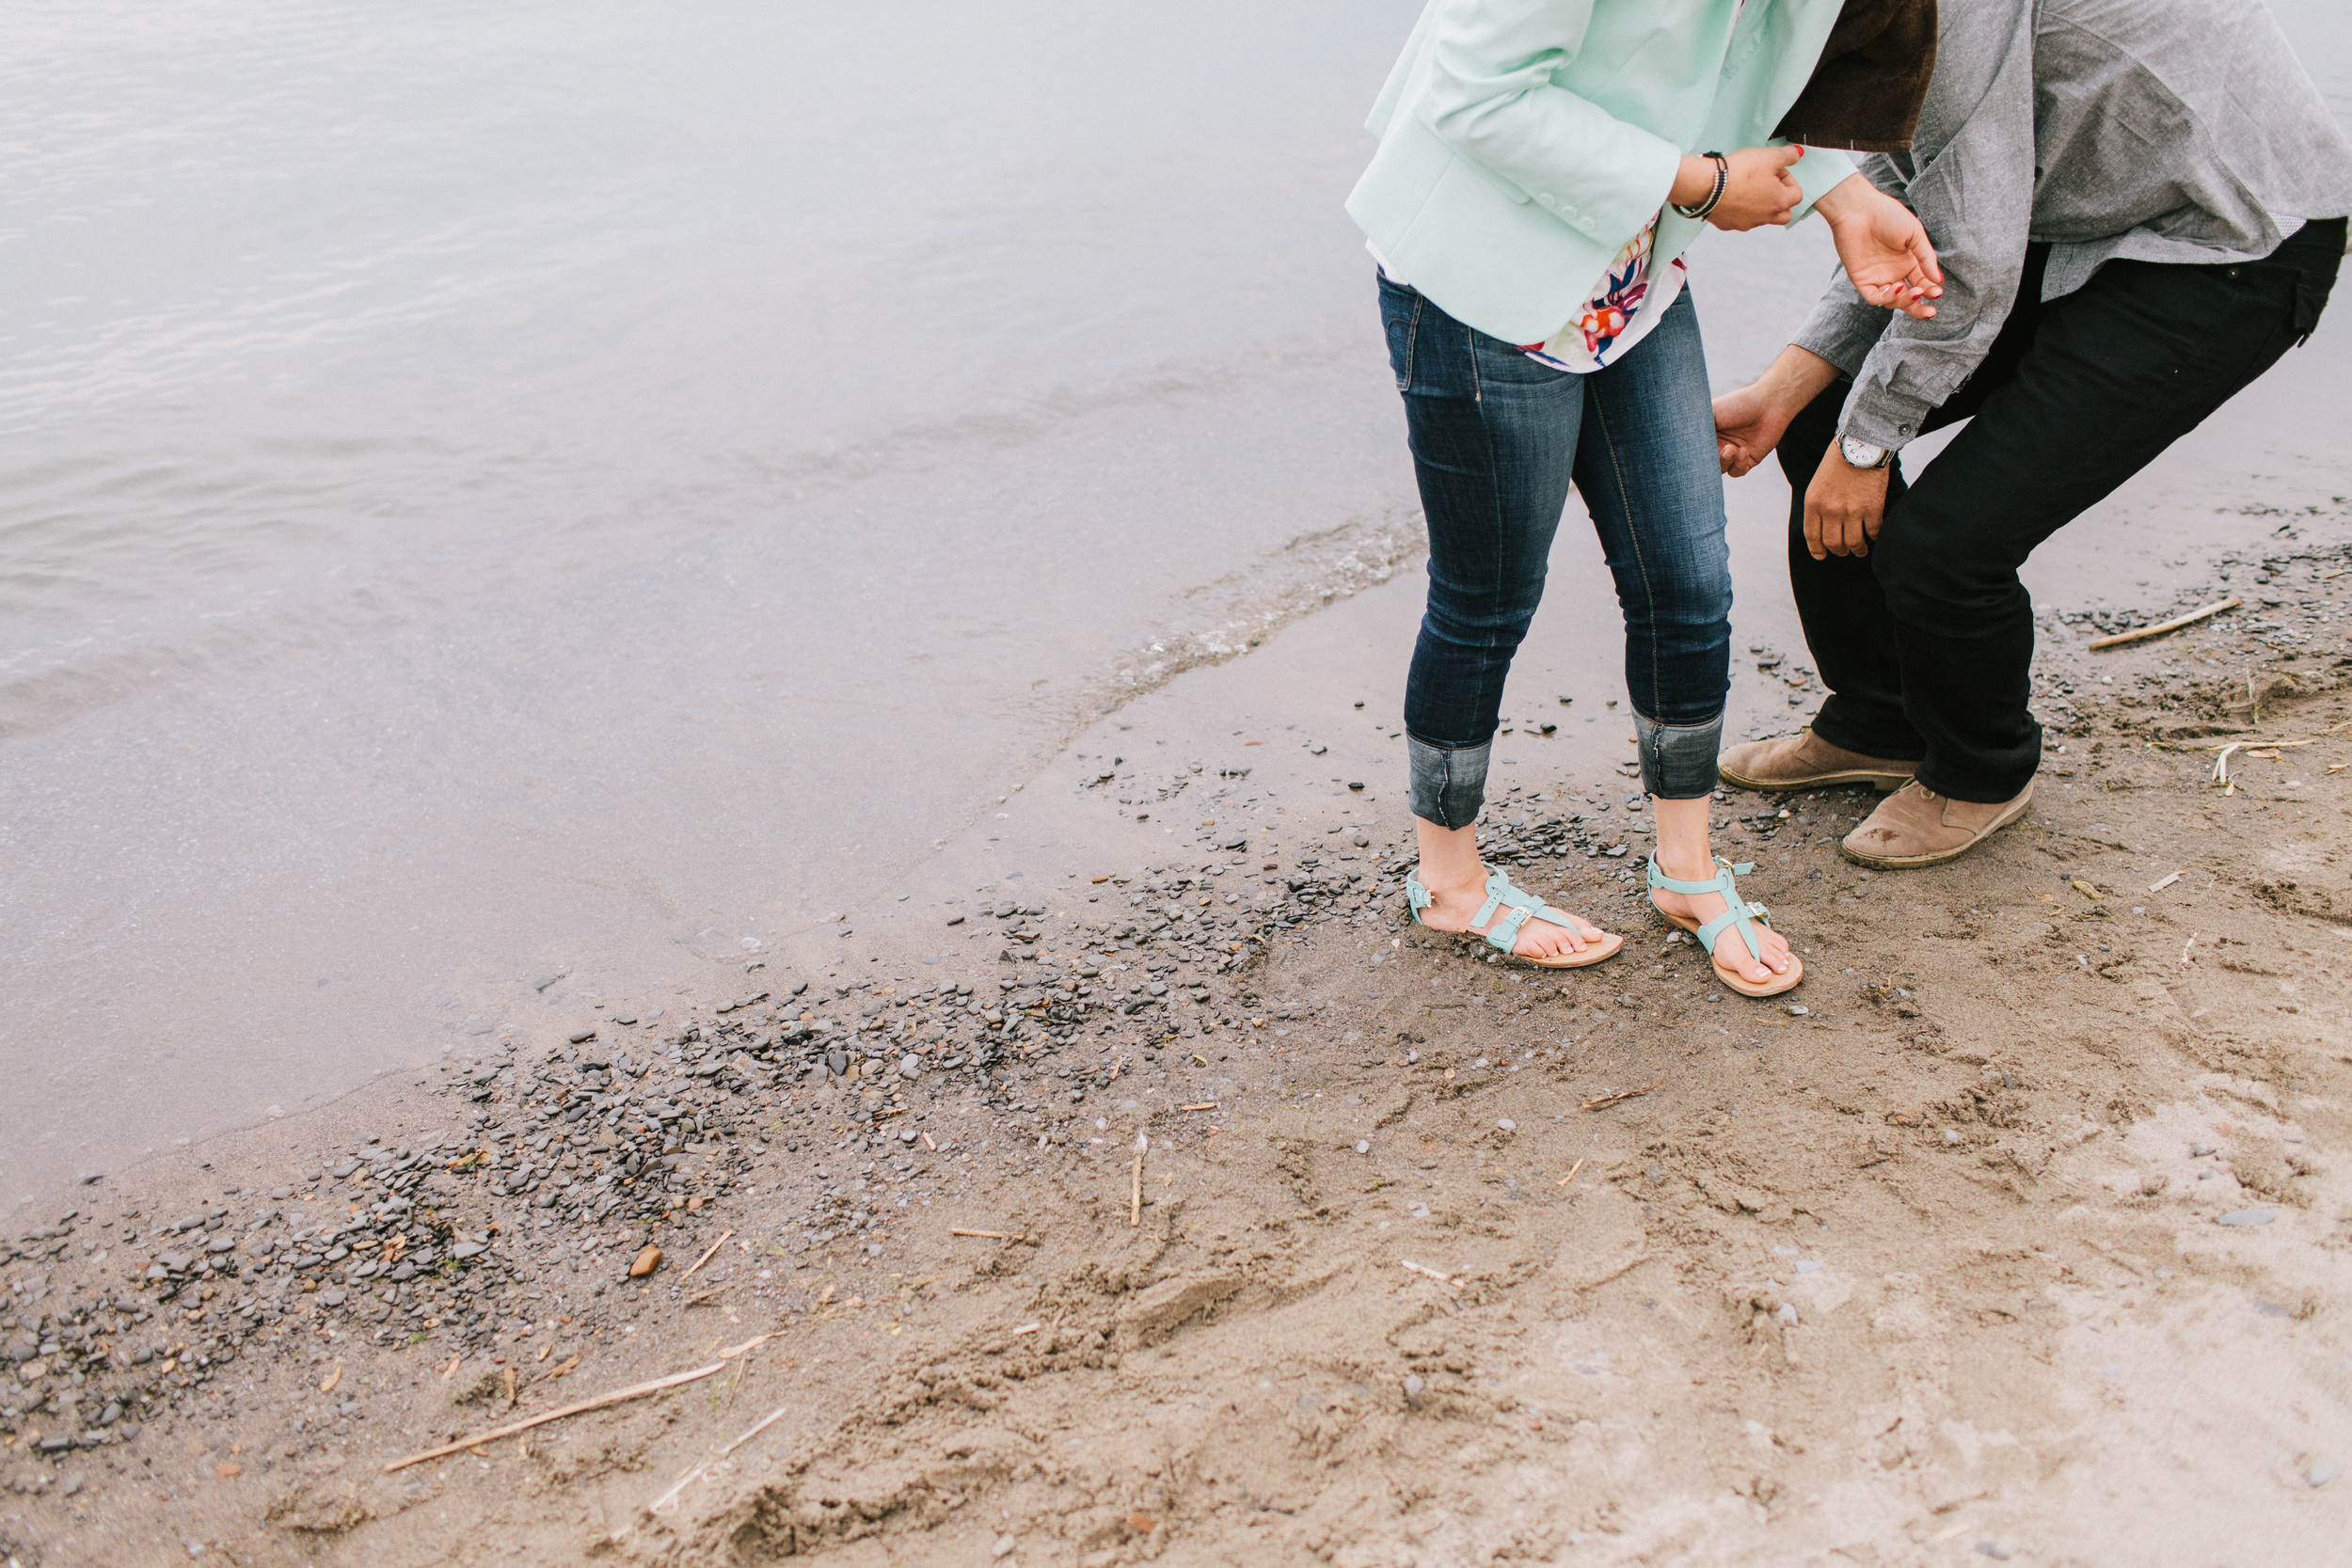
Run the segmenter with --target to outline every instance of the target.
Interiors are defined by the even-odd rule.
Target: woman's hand
[[[1822,196],[1816,205],[1830,227],[1837,253],[1852,284],[1864,301],[1925,320],[1937,313],[1928,301],[1941,296],[1943,277],[1934,251],[1916,215],[1856,173]]]
[[[1839,372],[1835,365],[1805,349],[1789,344],[1756,383],[1728,391],[1714,400],[1713,406],[1722,471],[1730,478],[1743,477],[1774,451],[1789,424],[1813,400],[1836,382]]]
[[[1724,195],[1705,221],[1727,231],[1742,231],[1765,225],[1786,226],[1804,197],[1802,186],[1786,170],[1805,152],[1801,147],[1744,149],[1726,155],[1728,180]],[[1685,207],[1702,203],[1712,189],[1716,172],[1712,159],[1687,155],[1669,197]]]

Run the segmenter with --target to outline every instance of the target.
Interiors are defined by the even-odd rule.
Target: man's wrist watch
[[[1855,468],[1868,470],[1884,468],[1892,463],[1896,455],[1895,450],[1869,443],[1851,436],[1843,436],[1840,440],[1841,452],[1846,462]]]

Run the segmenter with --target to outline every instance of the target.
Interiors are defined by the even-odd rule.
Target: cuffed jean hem
[[[1718,762],[1723,721],[1721,715],[1699,725],[1666,725],[1634,710],[1643,786],[1648,795],[1662,800],[1687,800],[1708,796],[1719,785]]]
[[[1446,748],[1430,743],[1407,733],[1407,750],[1410,777],[1410,807],[1415,816],[1454,831],[1475,822],[1483,806],[1485,784],[1491,752],[1491,741],[1473,747]]]

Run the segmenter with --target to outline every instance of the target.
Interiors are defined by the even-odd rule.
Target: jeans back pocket
[[[1415,351],[1423,298],[1417,291],[1395,283],[1383,275],[1378,277],[1379,297],[1387,345],[1396,388],[1401,393],[1406,391],[1412,383]]]

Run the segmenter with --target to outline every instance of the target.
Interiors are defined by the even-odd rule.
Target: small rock
[[[1944,1143],[1947,1146],[1955,1146],[1961,1143],[1962,1139],[1957,1130],[1947,1128],[1943,1130],[1942,1136]]]
[[[1785,1010],[1789,1016],[1798,1017],[1809,1016],[1809,1008],[1803,1005],[1792,1004],[1787,1006]]]
[[[2340,1478],[2344,1472],[2344,1466],[2334,1460],[2318,1460],[2312,1464],[2306,1473],[2307,1484],[2313,1488],[2321,1487]]]
[[[1368,1140],[1359,1140],[1355,1146],[1356,1151],[1360,1154],[1368,1153],[1372,1148]]]
[[[660,1248],[656,1244],[648,1243],[639,1253],[628,1269],[628,1278],[638,1278],[649,1275],[660,1266],[663,1256]]]
[[[2199,1158],[2210,1155],[2214,1152],[2214,1146],[2202,1143],[2191,1143],[2190,1148],[2191,1158]]]
[[[1509,1132],[1516,1132],[1516,1122],[1509,1118],[1501,1118],[1496,1124],[1499,1131]]]
[[[1422,1396],[1425,1385],[1420,1375],[1408,1374],[1403,1381],[1403,1392],[1405,1400],[1409,1407],[1417,1410],[1422,1407]]]
[[[2014,1555],[2012,1549],[1998,1542],[1987,1540],[1978,1542],[1973,1548],[1976,1553],[1999,1560],[2007,1560]]]
[[[2273,1222],[2276,1217],[2275,1212],[2267,1209],[2251,1209],[2233,1212],[2218,1216],[2216,1223],[2226,1227],[2246,1227],[2265,1226]]]
[[[996,1540],[992,1548],[992,1558],[1000,1560],[1009,1555],[1016,1547],[1015,1538],[1009,1534],[1002,1534]]]
[[[321,1291],[318,1294],[318,1299],[323,1306],[329,1307],[342,1307],[347,1298],[345,1291],[339,1287],[330,1287]]]
[[[1810,1275],[1820,1272],[1821,1265],[1818,1260],[1810,1259],[1801,1259],[1795,1265],[1795,1272],[1799,1275]]]
[[[577,1045],[586,1043],[595,1039],[596,1033],[594,1028],[572,1032],[568,1037],[569,1043]]]
[[[1790,1326],[1798,1325],[1799,1319],[1797,1309],[1793,1303],[1783,1302],[1779,1307],[1776,1315],[1781,1322]]]

